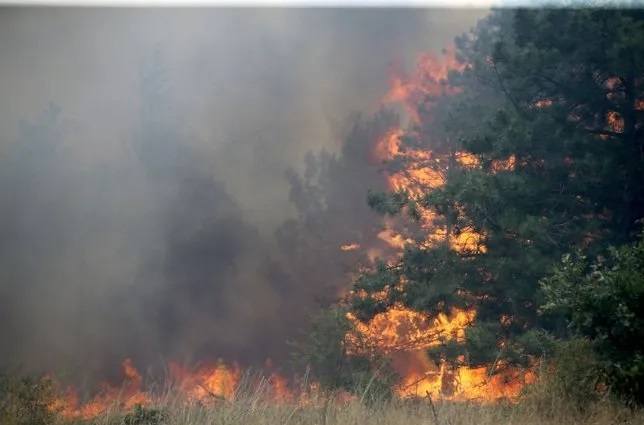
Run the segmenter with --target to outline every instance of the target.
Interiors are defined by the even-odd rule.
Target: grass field
[[[407,424],[430,425],[496,425],[591,424],[595,425],[624,424],[644,424],[644,414],[608,404],[596,404],[585,414],[579,414],[561,407],[552,410],[538,409],[527,404],[507,405],[481,405],[473,403],[432,403],[414,403],[397,401],[369,407],[354,402],[346,404],[316,407],[291,405],[279,406],[255,402],[250,399],[224,405],[194,406],[169,402],[158,407],[164,415],[156,416],[153,410],[145,409],[126,417],[116,412],[107,413],[92,420],[93,424],[118,425],[152,425],[157,424],[180,425],[204,425],[208,424],[235,425],[359,425],[375,424],[390,425]]]
[[[136,406],[127,413],[117,408],[108,409],[92,419],[86,420],[58,418],[58,422],[65,424],[121,425],[376,425],[583,425],[644,424],[644,412],[627,408],[606,398],[586,403],[581,408],[578,400],[556,391],[546,392],[547,387],[536,385],[528,390],[521,400],[514,402],[481,403],[423,399],[398,399],[380,400],[372,395],[368,403],[358,397],[350,399],[334,399],[318,396],[305,402],[276,402],[271,394],[262,393],[263,390],[237,391],[232,400],[213,399],[208,403],[186,403],[185,399],[174,395],[170,392],[144,408]]]
[[[519,400],[481,403],[472,401],[460,402],[432,398],[402,399],[368,391],[350,397],[346,395],[324,396],[318,392],[303,392],[299,398],[292,395],[283,399],[270,381],[241,380],[233,392],[224,397],[208,392],[205,397],[189,399],[183,389],[178,388],[147,392],[106,398],[103,404],[90,411],[70,410],[55,413],[51,410],[61,399],[57,391],[51,392],[51,386],[41,385],[34,379],[14,378],[2,381],[0,387],[0,425],[330,425],[569,425],[644,425],[644,410],[630,409],[606,396],[598,397],[593,385],[581,379],[564,379],[565,375],[546,375],[534,384],[526,386]],[[78,413],[85,413],[84,418]]]

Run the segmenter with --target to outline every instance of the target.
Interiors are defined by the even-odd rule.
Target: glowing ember
[[[618,133],[623,133],[624,129],[624,120],[620,114],[614,111],[608,111],[606,118],[608,124],[608,128],[612,131]]]
[[[360,248],[360,245],[356,243],[354,243],[350,244],[342,245],[341,248],[342,251],[352,251],[356,250]]]

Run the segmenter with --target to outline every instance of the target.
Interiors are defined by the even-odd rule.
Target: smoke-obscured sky
[[[0,9],[0,321],[0,364],[20,362],[29,367],[80,370],[92,377],[126,355],[142,362],[172,358],[180,360],[208,355],[258,359],[281,350],[257,345],[260,334],[263,344],[281,345],[291,330],[279,331],[285,293],[276,289],[276,268],[288,274],[288,263],[273,264],[273,231],[297,211],[289,201],[290,187],[284,172],[291,167],[302,169],[304,155],[311,150],[338,151],[347,135],[353,112],[373,113],[387,89],[389,64],[393,59],[412,64],[416,54],[424,51],[439,52],[455,35],[470,28],[485,12],[472,10],[440,10],[138,9]]]

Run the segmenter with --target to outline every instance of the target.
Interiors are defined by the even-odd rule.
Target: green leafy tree
[[[577,335],[590,339],[597,354],[606,364],[607,383],[613,392],[639,404],[644,404],[644,238],[634,244],[610,249],[607,258],[591,262],[581,252],[574,255],[566,254],[560,265],[553,274],[542,281],[542,287],[546,302],[543,308],[545,312],[565,315],[568,320],[572,331]]]

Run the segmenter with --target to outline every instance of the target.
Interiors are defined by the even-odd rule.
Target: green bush
[[[56,395],[55,387],[52,381],[46,377],[21,375],[16,373],[2,372],[0,376],[0,425],[46,425],[51,424],[57,419],[57,412],[53,407],[56,400]]]
[[[644,405],[644,238],[633,245],[610,249],[608,257],[591,263],[581,254],[565,256],[559,268],[548,278],[542,282],[542,289],[547,301],[543,309],[546,313],[562,314],[568,321],[571,329],[575,334],[589,339],[595,352],[604,363],[606,382],[612,393],[631,403]]]

